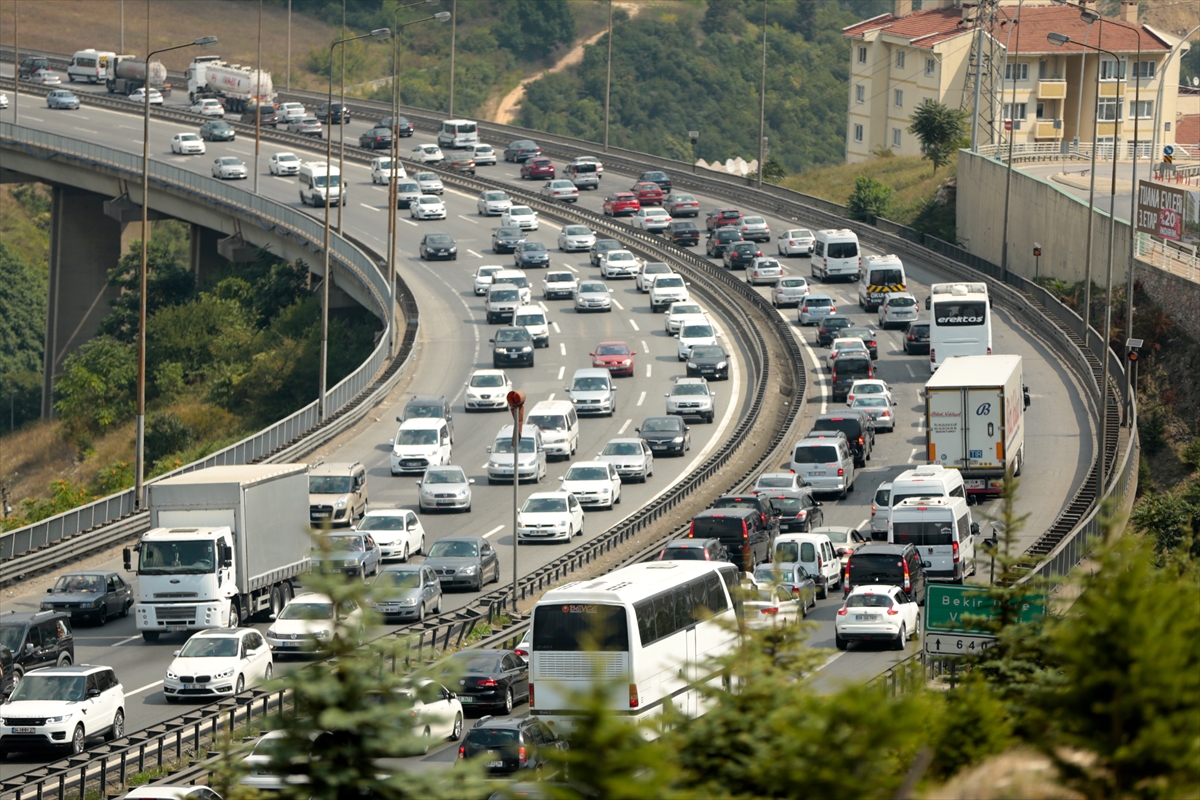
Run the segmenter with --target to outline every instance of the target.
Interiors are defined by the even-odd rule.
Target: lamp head
[[[427,4],[439,4],[441,0],[425,0],[426,5]]]
[[[1081,20],[1086,21],[1089,25],[1101,19],[1101,15],[1094,11],[1090,10],[1082,10],[1080,16]]]
[[[437,12],[434,16],[434,19],[440,22],[445,22],[450,20],[451,16],[451,12],[446,11]]]
[[[218,40],[216,36],[204,36],[194,40],[193,45],[204,47],[210,47],[216,44]]]
[[[1069,36],[1059,33],[1051,32],[1047,34],[1047,40],[1053,44],[1060,47],[1070,42],[1071,40]]]
[[[391,30],[388,28],[381,28],[370,31],[370,36],[375,39],[380,40],[386,40],[390,38],[391,34]]]

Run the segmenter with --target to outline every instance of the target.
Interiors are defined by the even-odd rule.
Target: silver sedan
[[[439,510],[459,510],[470,513],[472,504],[472,486],[474,479],[468,477],[462,467],[454,466],[428,467],[421,481],[416,482],[419,488],[419,504],[421,512]]]
[[[245,163],[235,157],[220,157],[214,160],[212,167],[212,176],[223,180],[230,179],[246,179],[248,174]]]
[[[576,311],[601,311],[612,312],[612,303],[610,295],[612,291],[603,282],[588,280],[580,283],[575,295],[575,305]]]
[[[798,306],[809,293],[809,285],[806,277],[781,277],[776,283],[772,292],[772,304],[777,308],[785,306]]]
[[[765,283],[774,283],[783,276],[783,267],[777,259],[770,257],[759,257],[746,269],[746,280],[748,284],[755,285]]]

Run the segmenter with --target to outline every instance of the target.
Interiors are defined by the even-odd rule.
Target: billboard
[[[1138,204],[1136,228],[1138,232],[1146,233],[1159,238],[1177,241],[1181,238],[1186,207],[1186,192],[1181,189],[1139,179],[1138,192]]]

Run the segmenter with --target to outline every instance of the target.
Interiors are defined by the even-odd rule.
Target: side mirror
[[[670,393],[664,393],[664,397],[670,397]]]
[[[817,507],[822,507],[823,503],[819,501],[814,501],[814,506]]]
[[[100,690],[95,688],[87,690],[87,698],[91,699],[99,697],[101,694]]]
[[[486,452],[490,454],[492,452],[492,448],[491,446],[487,446],[485,449]]]
[[[422,484],[422,481],[420,480],[414,482],[419,488]]]
[[[178,657],[181,651],[182,650],[177,649],[173,651],[173,656]]]
[[[971,535],[975,536],[979,535],[980,531],[979,523],[973,522],[970,527]]]
[[[493,338],[488,339],[489,343],[495,343],[495,339]]]
[[[475,484],[475,479],[473,478],[468,478],[468,484],[472,485]]]
[[[399,415],[396,416],[396,421],[399,422],[403,422],[403,417]]]
[[[277,617],[277,615],[273,613],[270,613],[268,617],[269,621],[276,621]]]
[[[690,426],[684,425],[683,427],[683,431],[685,432],[689,432],[690,430]]]
[[[49,587],[46,589],[46,593],[48,594],[52,594],[53,592],[53,587]]]
[[[123,548],[123,555],[124,569],[127,571],[132,571],[131,567],[132,553],[131,548]]]
[[[927,297],[926,296],[924,305],[926,310],[930,310],[931,306],[931,297]]]
[[[556,479],[561,482],[564,481],[565,477],[566,476],[560,476]]]
[[[32,654],[34,651],[34,644],[27,642],[24,650],[26,654]]]

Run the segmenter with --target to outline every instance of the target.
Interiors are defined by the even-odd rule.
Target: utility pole
[[[609,133],[610,111],[612,54],[613,12],[612,0],[609,0],[608,15],[607,69],[606,76],[605,107],[604,138],[604,150],[607,154],[609,147]]]
[[[448,117],[454,118],[455,65],[456,39],[457,0],[453,0],[452,4],[451,33],[450,73],[449,82],[449,110]]]
[[[766,155],[765,148],[765,89],[767,54],[767,1],[763,0],[762,29],[762,58],[760,88],[760,122],[757,179],[757,189],[762,189]]]

